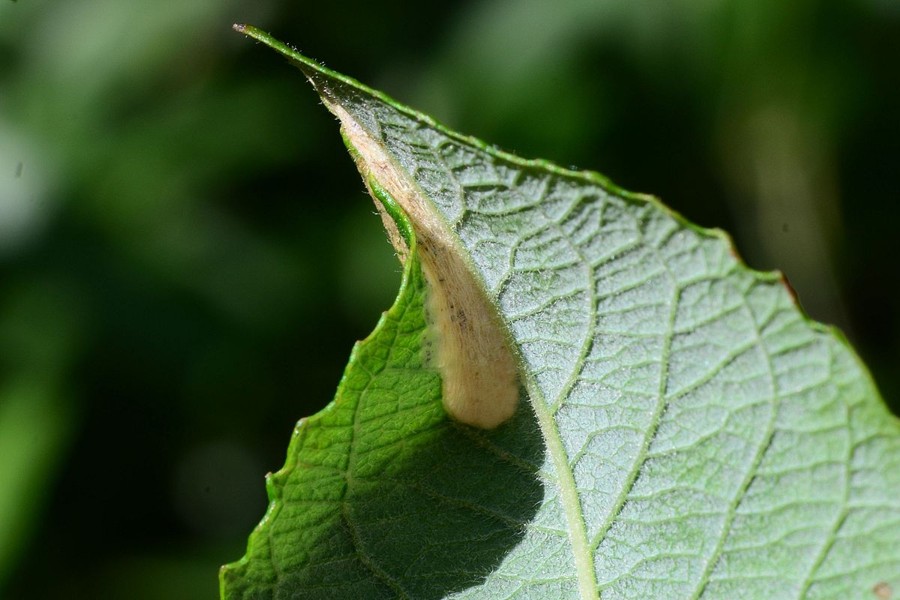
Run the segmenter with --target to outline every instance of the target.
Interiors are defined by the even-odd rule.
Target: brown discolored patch
[[[893,591],[890,585],[886,582],[882,582],[877,583],[872,589],[872,592],[878,600],[891,600],[893,597]]]

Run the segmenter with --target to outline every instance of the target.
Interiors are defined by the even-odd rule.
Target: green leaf
[[[222,569],[222,598],[878,598],[900,589],[900,423],[885,407],[864,367],[838,332],[807,320],[777,274],[754,273],[740,262],[724,233],[696,228],[652,198],[624,192],[594,173],[569,171],[543,161],[525,161],[453,132],[345,76],[327,70],[256,29],[236,28],[282,53],[304,72],[341,123],[343,133],[406,267],[399,297],[369,338],[355,347],[333,404],[297,425],[283,470],[269,477],[270,510],[251,536],[246,557]],[[514,387],[512,413],[485,419],[471,381],[492,392],[487,407]],[[505,380],[507,359],[515,366],[521,388]],[[460,303],[479,318],[451,319]]]

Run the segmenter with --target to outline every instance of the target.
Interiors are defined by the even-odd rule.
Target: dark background
[[[0,595],[4,598],[112,598],[173,600],[216,597],[218,565],[241,557],[247,535],[266,509],[263,474],[280,467],[294,422],[330,401],[353,342],[367,335],[398,289],[399,268],[331,118],[300,74],[274,53],[231,31],[233,21],[257,24],[312,56],[466,132],[519,154],[601,171],[626,188],[653,193],[698,224],[729,230],[752,268],[784,270],[812,318],[839,325],[855,344],[896,412],[900,397],[900,197],[900,4],[892,0],[825,1],[791,0],[490,0],[453,3],[301,3],[224,0],[0,0]]]

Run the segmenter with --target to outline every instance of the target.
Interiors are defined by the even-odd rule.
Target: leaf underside
[[[807,320],[777,275],[754,272],[741,263],[724,233],[697,228],[652,198],[625,192],[595,173],[567,171],[544,161],[525,161],[453,132],[345,76],[329,71],[256,29],[238,29],[286,55],[305,73],[330,107],[338,106],[376,141],[444,224],[507,328],[520,368],[523,399],[514,418],[492,431],[456,424],[443,413],[440,372],[430,365],[425,303],[428,286],[412,239],[399,297],[368,339],[356,345],[333,404],[297,425],[284,468],[268,479],[270,509],[250,538],[246,557],[222,569],[222,598],[876,598],[900,589],[900,424],[887,410],[864,367],[838,332]],[[401,230],[409,227],[402,213],[392,213]]]

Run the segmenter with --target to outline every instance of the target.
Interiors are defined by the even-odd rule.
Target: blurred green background
[[[896,0],[567,0],[473,0],[455,3],[301,3],[224,0],[0,0],[0,598],[189,599],[217,596],[217,567],[242,555],[247,534],[266,509],[263,474],[281,466],[294,421],[329,402],[354,341],[367,335],[397,290],[400,270],[335,126],[303,78],[277,55],[231,31],[232,22],[249,22],[456,128],[523,155],[601,171],[626,188],[653,193],[696,223],[728,229],[751,267],[783,269],[812,317],[839,325],[855,343],[896,412],[900,398],[900,67],[900,3]]]

